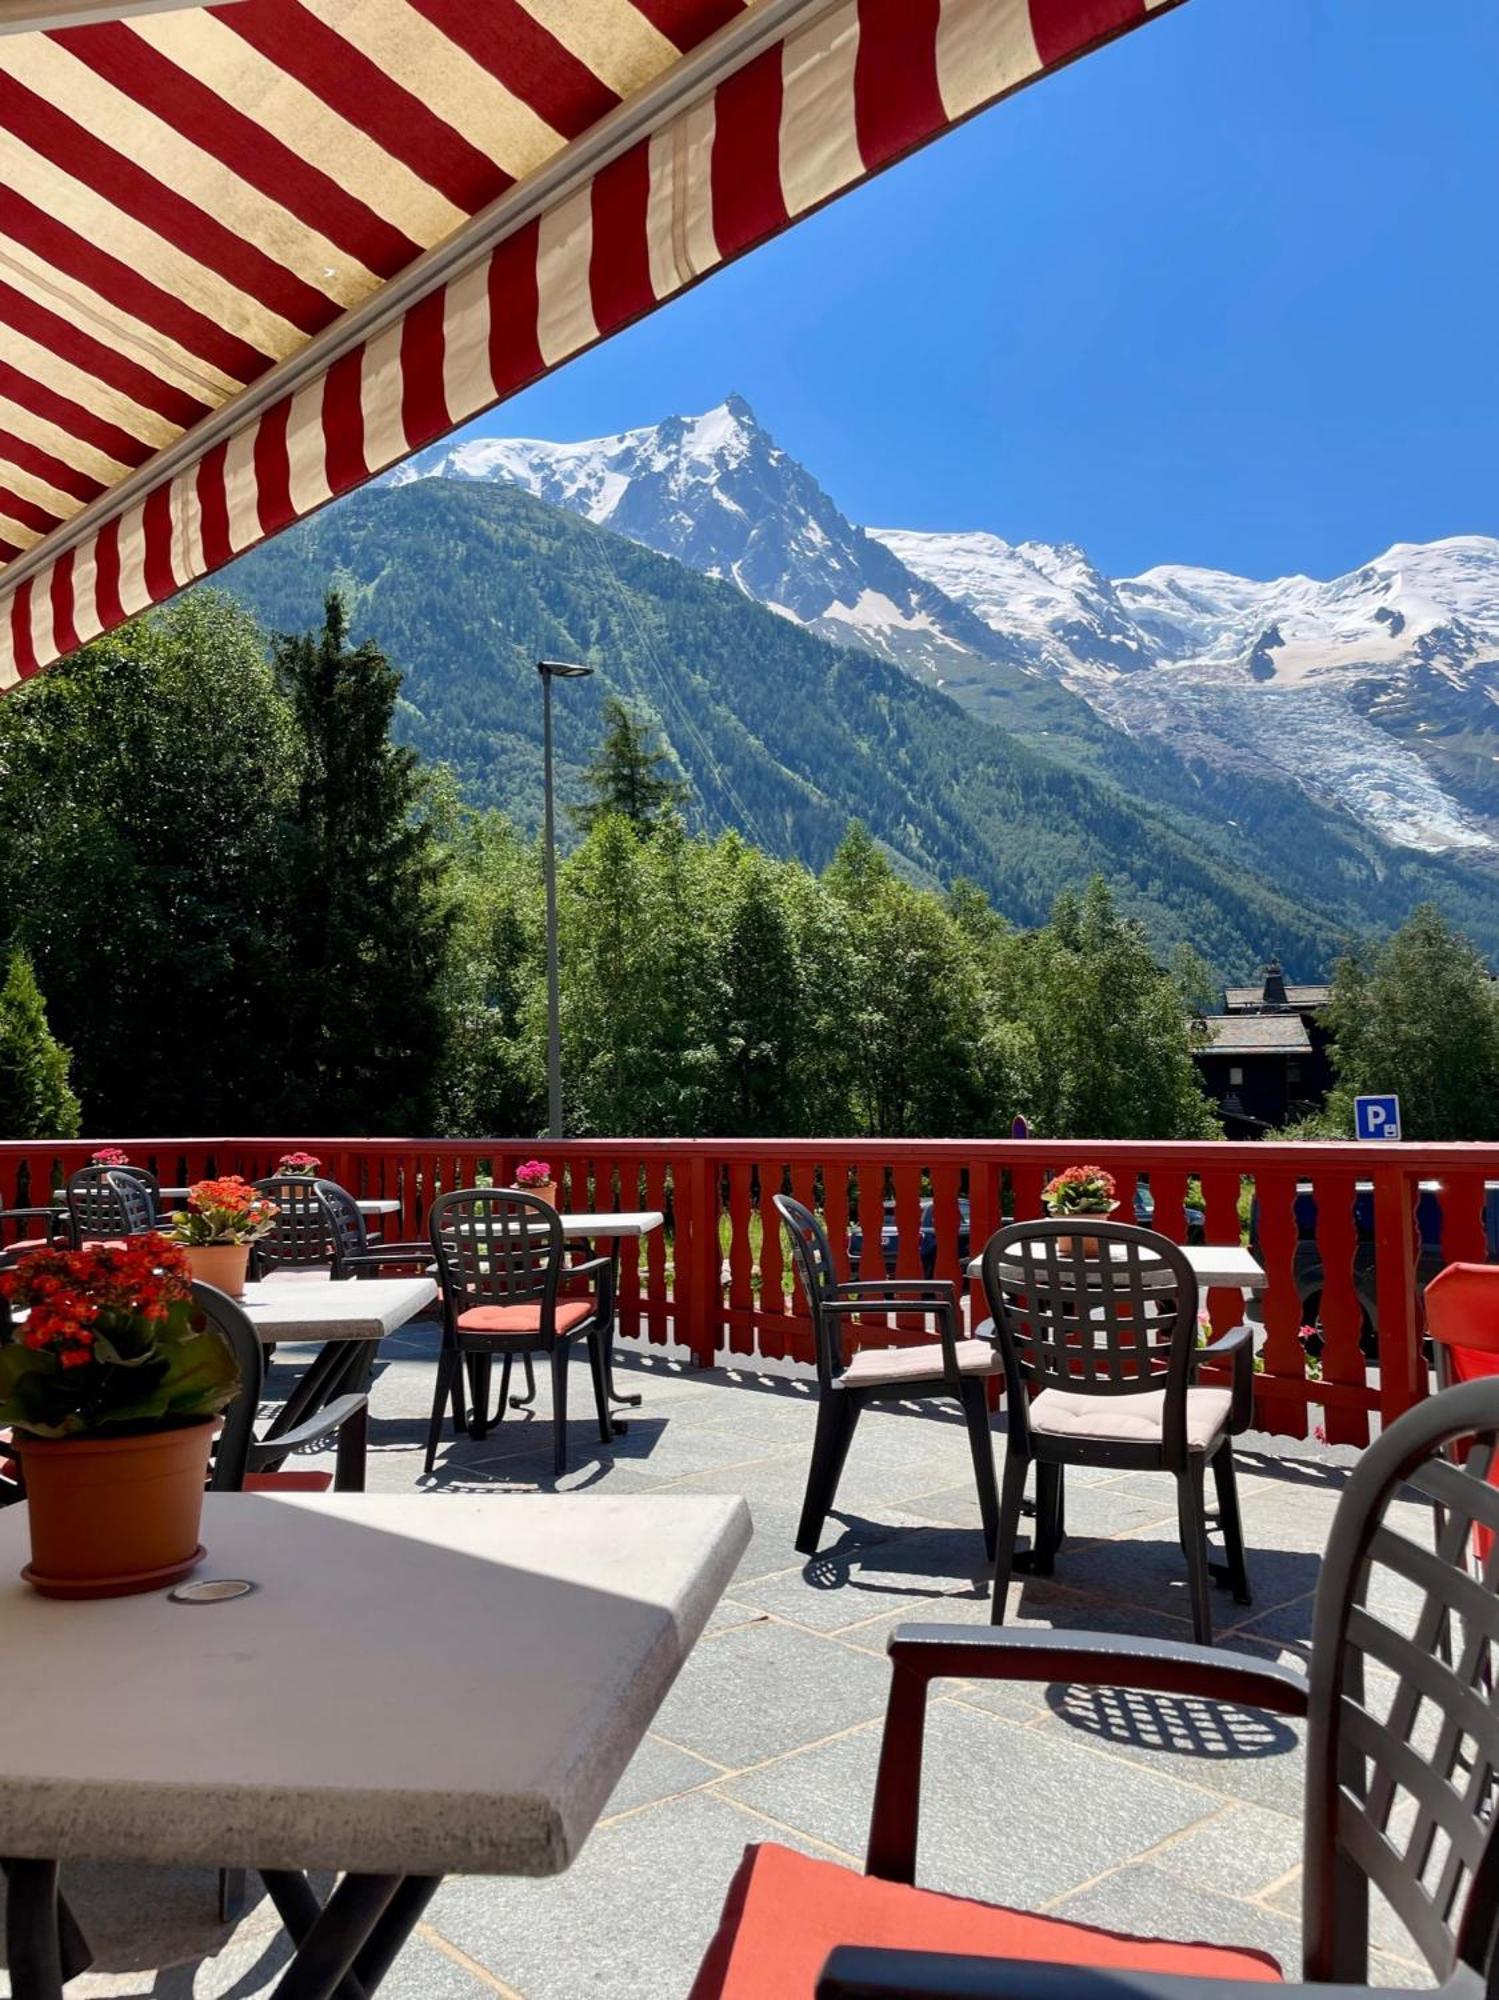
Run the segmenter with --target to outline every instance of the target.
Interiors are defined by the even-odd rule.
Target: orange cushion
[[[330,1490],[333,1484],[333,1476],[330,1472],[307,1471],[281,1470],[245,1474],[242,1490],[249,1492],[269,1491],[294,1492],[322,1492]]]
[[[457,1326],[461,1331],[503,1333],[540,1332],[540,1303],[533,1301],[511,1306],[484,1306],[472,1308],[459,1316]],[[558,1332],[564,1331],[595,1315],[595,1307],[591,1300],[558,1301],[555,1310],[555,1322]]]
[[[1249,1949],[1138,1938],[860,1875],[839,1864],[770,1844],[749,1845],[728,1893],[719,1928],[700,1969],[689,2000],[813,2000],[816,1982],[831,1950],[845,1944],[1222,1978],[1277,1982],[1282,1977],[1274,1959]]]

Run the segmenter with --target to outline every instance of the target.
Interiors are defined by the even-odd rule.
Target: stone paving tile
[[[1050,1906],[1049,1913],[1105,1929],[1136,1935],[1235,1945],[1268,1954],[1291,1980],[1300,1975],[1300,1924],[1262,1905],[1243,1901],[1179,1881],[1160,1868],[1147,1862],[1128,1865]]]
[[[690,1791],[722,1775],[722,1767],[653,1735],[649,1735],[641,1744],[605,1806],[601,1820],[606,1820]]]
[[[1169,1518],[1175,1524],[1174,1488],[1168,1476],[1157,1476],[1152,1491],[1135,1492],[1122,1480],[1074,1482],[1069,1471],[1066,1493],[1066,1514],[1068,1534],[1080,1539],[1117,1535]],[[974,1483],[970,1481],[935,1493],[909,1497],[903,1505],[914,1514],[976,1528],[981,1518]]]
[[[1032,1908],[1085,1883],[1124,1854],[1137,1853],[1214,1811],[1214,1802],[1190,1787],[1125,1769],[1083,1747],[993,1718],[950,1698],[929,1704],[923,1775],[918,1880],[947,1890]],[[875,1725],[779,1760],[713,1787],[809,1837],[862,1854],[867,1834],[881,1730]]]
[[[1243,1897],[1261,1897],[1301,1864],[1304,1834],[1300,1817],[1237,1802],[1178,1838],[1165,1844],[1151,1856],[1153,1865],[1173,1877],[1197,1887]],[[1300,1910],[1296,1898],[1281,1906],[1294,1917]]]
[[[737,1588],[742,1599],[795,1623],[823,1632],[832,1632],[892,1609],[903,1609],[910,1618],[921,1618],[924,1607],[958,1591],[973,1605],[988,1604],[988,1566],[980,1533],[934,1526],[901,1529],[866,1545],[834,1549]]]
[[[654,1733],[725,1766],[739,1769],[883,1715],[888,1689],[888,1672],[883,1662],[852,1650],[830,1651],[825,1640],[782,1624],[770,1621],[728,1630],[701,1642],[683,1669],[656,1718]]]
[[[556,1879],[535,1882],[449,1879],[428,1910],[430,1927],[487,1968],[526,2000],[581,2000],[590,1994],[614,2000],[684,2000],[718,1921],[725,1893],[747,1843],[769,1839],[811,1851],[812,1844],[712,1794],[695,1794],[674,1803],[653,1807],[598,1830],[571,1869]]]

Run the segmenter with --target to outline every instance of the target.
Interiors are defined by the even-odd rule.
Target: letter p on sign
[[[1363,1141],[1398,1142],[1401,1137],[1399,1100],[1396,1095],[1358,1096],[1355,1101],[1356,1137]]]

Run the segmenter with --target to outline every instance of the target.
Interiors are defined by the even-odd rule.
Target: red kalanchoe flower
[[[129,1155],[122,1149],[113,1145],[96,1150],[91,1157],[91,1165],[103,1167],[116,1167],[129,1165]]]
[[[522,1163],[515,1171],[514,1178],[515,1185],[522,1188],[534,1188],[546,1185],[552,1180],[552,1170],[550,1164],[539,1159],[532,1159]]]

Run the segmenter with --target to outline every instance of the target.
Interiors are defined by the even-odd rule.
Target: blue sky
[[[856,521],[914,528],[987,528],[1007,537],[1078,541],[1112,575],[1183,560],[1259,575],[1340,573],[1398,541],[1499,530],[1499,8],[1481,0],[1193,0],[1179,11],[989,112],[483,420],[476,432],[586,438],[710,406],[734,388]]]

